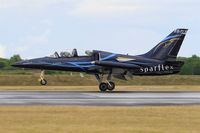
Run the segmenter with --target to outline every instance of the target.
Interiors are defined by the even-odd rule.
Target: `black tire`
[[[108,85],[105,83],[100,83],[99,88],[101,92],[104,92],[108,89]]]
[[[108,88],[109,91],[113,91],[115,89],[115,83],[114,82],[109,82],[109,84],[107,84]],[[109,84],[111,84],[109,85]]]
[[[44,86],[47,85],[47,80],[43,79],[41,81],[40,79],[40,84]]]

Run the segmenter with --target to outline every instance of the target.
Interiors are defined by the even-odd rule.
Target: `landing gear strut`
[[[99,75],[97,74],[95,75],[97,80],[99,83],[99,88],[101,92],[104,92],[108,90],[109,91],[113,91],[115,88],[115,83],[111,81],[111,74],[109,74],[106,80],[106,82],[103,82],[104,75]]]
[[[44,86],[47,85],[47,81],[44,77],[44,75],[45,71],[43,69],[41,72],[39,82],[40,80],[40,84]]]

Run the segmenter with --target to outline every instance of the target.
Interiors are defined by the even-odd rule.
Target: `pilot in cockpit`
[[[78,49],[73,49],[72,53],[66,52],[60,52],[60,54],[57,53],[59,52],[55,52],[54,55],[50,56],[52,57],[57,58],[63,58],[74,57],[78,57],[79,56],[77,50]],[[88,50],[85,52],[87,56],[92,56],[93,52],[92,52]]]
[[[73,49],[72,53],[72,57],[78,57],[78,54],[77,49]]]

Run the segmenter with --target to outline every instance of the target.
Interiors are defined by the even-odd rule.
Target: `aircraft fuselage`
[[[46,70],[56,70],[67,71],[84,72],[92,74],[97,74],[95,73],[101,74],[101,73],[105,74],[112,69],[120,70],[121,68],[122,70],[131,72],[131,74],[136,75],[162,75],[178,73],[180,71],[180,67],[184,64],[181,62],[168,62],[151,59],[147,59],[139,56],[132,56],[126,55],[116,54],[100,51],[97,52],[103,55],[100,60],[96,61],[94,56],[83,56],[75,57],[55,58],[49,57],[39,58],[22,61],[15,64],[12,66],[18,67],[35,69]]]

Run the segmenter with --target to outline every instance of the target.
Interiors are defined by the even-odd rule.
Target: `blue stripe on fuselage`
[[[81,69],[82,70],[86,70],[84,68],[74,62],[67,62],[70,64],[75,66],[76,67]]]
[[[112,54],[106,57],[102,58],[101,57],[101,61],[109,59],[116,56],[116,54]]]
[[[85,68],[92,67],[96,65],[91,64],[91,61],[87,62],[83,62],[79,61],[81,62],[66,62],[68,63],[75,66],[75,67],[79,68],[83,70],[85,70]],[[102,60],[106,60],[111,58],[115,56],[116,56],[116,54],[112,54],[103,58],[100,59]],[[84,66],[81,66],[82,65]]]

